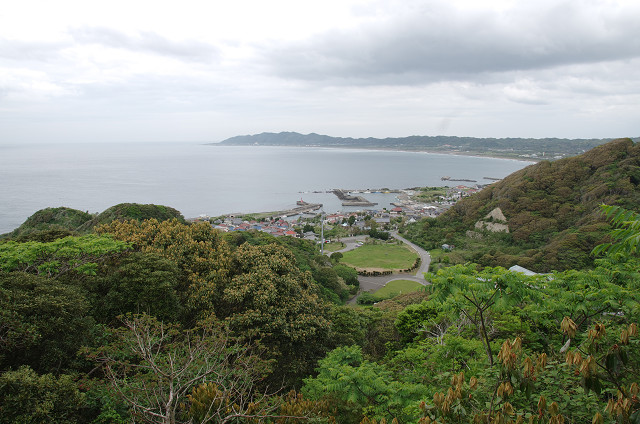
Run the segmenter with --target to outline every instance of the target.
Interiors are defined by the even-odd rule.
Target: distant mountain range
[[[234,146],[285,146],[382,149],[414,151],[426,151],[478,155],[540,159],[556,159],[583,153],[597,146],[608,142],[613,139],[570,139],[548,138],[539,139],[527,138],[485,138],[442,136],[413,136],[394,138],[350,138],[334,137],[312,133],[307,135],[294,132],[281,132],[236,136],[211,145]]]

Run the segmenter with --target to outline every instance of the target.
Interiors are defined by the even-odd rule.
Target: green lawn
[[[368,244],[344,253],[341,262],[358,268],[404,269],[407,269],[413,266],[418,255],[407,247],[403,245],[391,244],[382,244],[368,245]]]
[[[442,197],[445,197],[447,192],[449,188],[447,187],[425,187],[421,188],[419,192],[413,196],[414,199],[419,201],[426,202],[433,202],[438,200]]]
[[[374,295],[383,298],[387,298],[393,294],[402,294],[407,293],[418,290],[419,288],[423,287],[421,284],[415,281],[407,280],[395,280],[386,284],[386,285],[375,292]]]

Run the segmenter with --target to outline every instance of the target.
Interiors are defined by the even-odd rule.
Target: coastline
[[[116,147],[109,143],[57,144],[19,146],[3,151],[0,160],[4,181],[0,194],[4,201],[0,206],[0,233],[11,232],[37,211],[45,208],[63,206],[83,211],[102,211],[117,204],[130,202],[171,206],[180,211],[185,217],[216,216],[231,213],[254,213],[258,211],[277,211],[294,207],[297,200],[324,204],[326,211],[343,209],[335,195],[323,192],[338,187],[361,190],[380,187],[403,188],[421,186],[442,186],[441,176],[481,180],[482,176],[502,177],[528,166],[529,162],[457,155],[440,152],[414,154],[396,149],[381,149],[377,152],[333,147],[304,149],[297,147],[250,148],[229,146],[219,149],[206,149],[204,143],[138,143],[120,144]],[[368,200],[387,207],[393,196],[381,194],[377,199],[364,196]]]
[[[413,152],[422,153],[461,156],[481,158],[503,159],[516,161],[536,163],[547,159],[526,158],[509,156],[507,155],[500,155],[492,152],[487,154],[482,154],[482,152],[468,152],[440,150],[411,149],[391,148],[370,148],[362,149],[360,150],[381,151]],[[340,146],[331,146],[331,148],[348,149],[359,149],[358,147]],[[302,147],[325,147],[323,146],[299,146]]]
[[[203,144],[207,146],[232,147],[290,147],[307,148],[330,149],[360,150],[365,151],[384,151],[389,152],[422,153],[445,155],[464,156],[468,157],[485,158],[520,161],[521,162],[528,162],[532,164],[545,160],[551,160],[540,158],[526,158],[517,156],[503,155],[497,152],[472,152],[453,150],[414,149],[405,149],[397,147],[363,147],[359,146],[325,145],[263,145],[233,144],[207,143]]]

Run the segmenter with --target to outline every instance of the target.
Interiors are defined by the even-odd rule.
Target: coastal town
[[[351,236],[365,233],[373,228],[387,231],[397,229],[398,225],[412,223],[426,217],[436,217],[455,204],[458,200],[477,192],[485,186],[480,184],[469,186],[463,184],[452,187],[417,187],[409,189],[380,189],[387,193],[396,193],[396,199],[389,208],[381,207],[365,198],[367,194],[381,191],[334,189],[327,191],[334,193],[342,202],[342,206],[362,206],[361,210],[324,213],[322,204],[308,203],[301,199],[297,201],[295,208],[281,211],[245,214],[230,214],[217,217],[202,215],[191,220],[196,221],[208,221],[216,229],[223,232],[255,230],[268,233],[274,236],[288,236],[312,240],[319,240],[323,231],[326,237],[339,236]],[[442,180],[455,181],[448,176]]]

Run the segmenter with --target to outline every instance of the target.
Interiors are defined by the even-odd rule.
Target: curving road
[[[396,273],[389,275],[374,277],[358,276],[360,287],[360,292],[367,291],[374,291],[386,285],[388,282],[396,280],[410,280],[415,281],[423,285],[429,284],[424,278],[424,273],[428,272],[430,266],[431,258],[428,252],[420,247],[402,237],[395,232],[391,232],[390,235],[404,243],[416,252],[421,257],[421,265],[414,274],[400,273]],[[355,249],[358,241],[362,241],[367,236],[358,236],[356,237],[344,238],[340,240],[345,243],[346,247],[338,251],[343,252]],[[348,302],[355,303],[358,294]]]
[[[419,246],[409,241],[402,237],[396,232],[391,232],[390,235],[406,244],[410,247],[420,256],[421,260],[421,264],[413,278],[408,277],[403,279],[408,279],[412,280],[414,279],[422,284],[426,284],[427,283],[424,277],[424,273],[428,272],[429,270],[431,259],[430,254],[425,250]]]

